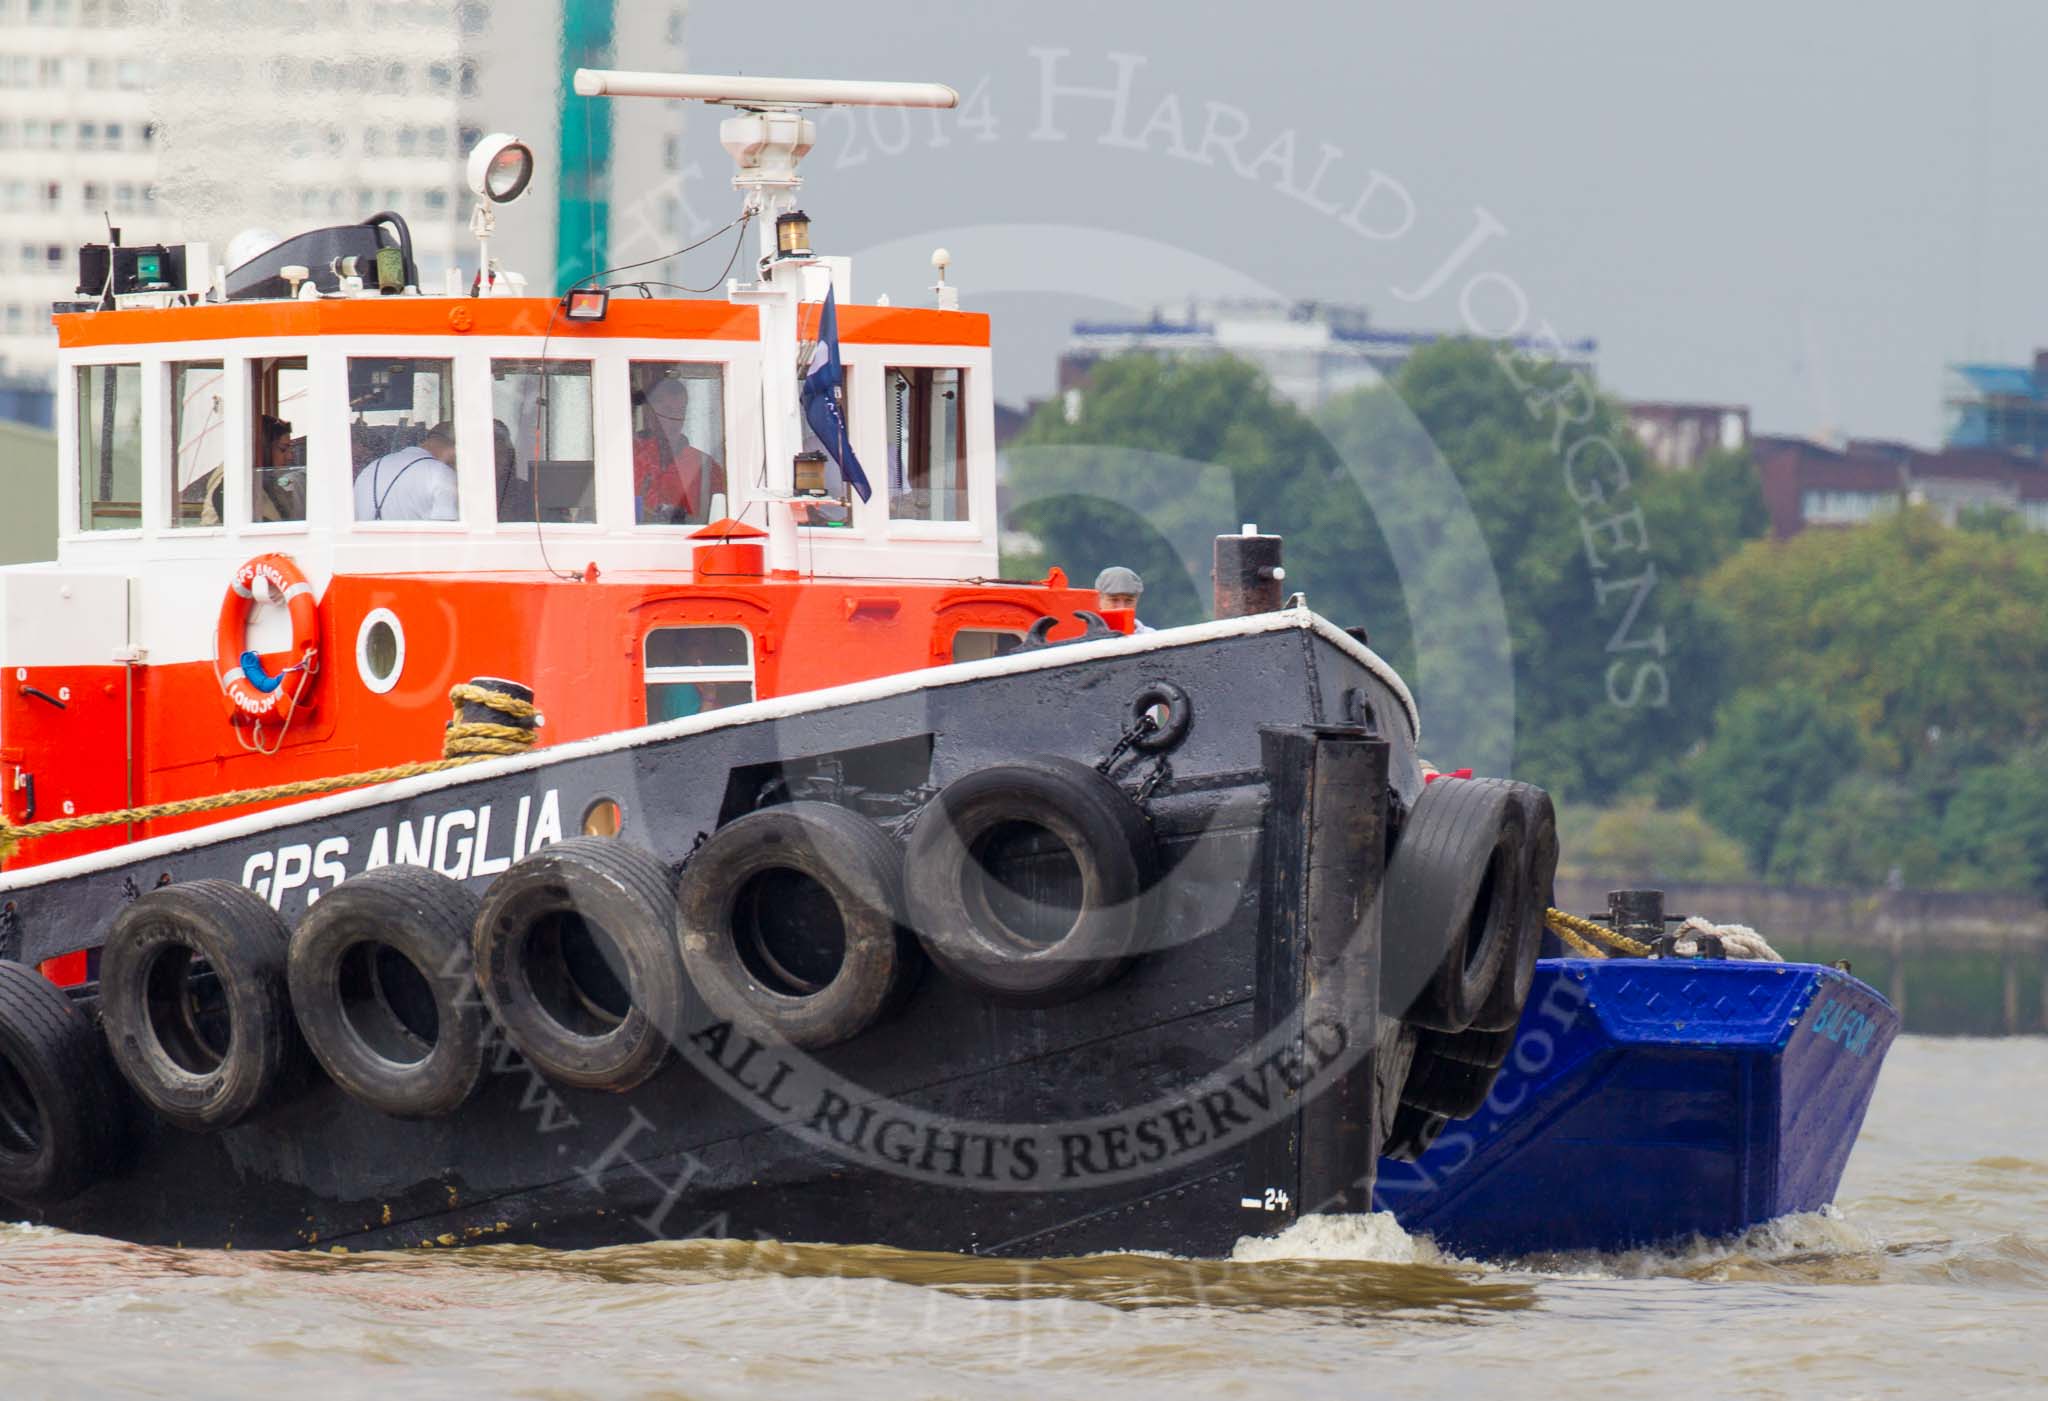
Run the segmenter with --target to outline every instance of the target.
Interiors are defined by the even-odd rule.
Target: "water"
[[[830,1396],[836,1401],[1027,1395],[1035,1401],[1142,1397],[1569,1396],[1576,1401],[1661,1394],[2015,1397],[2048,1395],[2048,1125],[2038,1095],[2048,1076],[2048,1038],[1962,1041],[1903,1038],[1893,1051],[1836,1211],[1775,1223],[1744,1240],[1617,1256],[1553,1258],[1501,1268],[1448,1259],[1380,1217],[1304,1223],[1282,1241],[1248,1243],[1230,1263],[1126,1257],[1036,1263],[739,1242],[675,1243],[566,1254],[521,1248],[338,1257],[154,1250],[18,1227],[0,1227],[0,1396],[272,1397],[286,1385],[325,1397],[474,1396],[533,1398]]]

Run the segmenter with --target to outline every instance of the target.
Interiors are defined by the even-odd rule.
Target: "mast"
[[[720,126],[720,142],[736,164],[733,186],[745,196],[744,210],[757,223],[758,278],[733,290],[732,301],[757,306],[761,354],[764,474],[769,500],[768,567],[794,574],[798,564],[798,533],[794,511],[794,458],[802,446],[802,427],[797,376],[803,269],[819,262],[808,250],[790,251],[779,248],[777,220],[794,211],[802,181],[797,169],[816,141],[816,126],[803,111],[825,106],[884,106],[949,109],[959,104],[956,90],[941,84],[851,80],[789,79],[577,69],[574,90],[585,97],[646,97],[704,102],[736,109]]]

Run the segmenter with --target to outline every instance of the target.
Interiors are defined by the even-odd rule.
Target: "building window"
[[[431,188],[424,191],[422,198],[423,208],[428,215],[438,217],[446,215],[448,208],[448,193],[443,189]]]
[[[104,126],[102,139],[103,143],[103,149],[112,150],[118,150],[123,146],[125,138],[125,130],[121,123],[109,122]]]
[[[61,272],[65,266],[64,246],[56,244],[45,245],[43,263],[45,270],[52,272]]]
[[[356,520],[456,520],[460,516],[454,467],[454,424],[453,361],[442,359],[351,358],[348,364],[351,458]],[[445,437],[429,441],[436,428],[445,429]]]
[[[172,528],[218,526],[224,521],[224,461],[227,433],[224,418],[225,380],[221,361],[176,363],[171,366],[170,397],[173,472],[171,476],[169,522]]]
[[[88,181],[81,186],[81,204],[83,209],[88,212],[104,209],[106,202],[106,188],[98,182]]]
[[[681,524],[708,522],[712,497],[726,492],[723,365],[659,361],[632,363],[630,370],[636,524]]]
[[[1897,492],[1882,491],[1820,490],[1803,491],[1801,506],[1802,519],[1809,524],[1853,524],[1865,522],[1875,517],[1896,513],[1900,504]]]
[[[67,145],[70,133],[69,123],[62,121],[53,121],[49,124],[46,144],[48,149],[55,150],[63,149]]]
[[[429,65],[428,70],[429,87],[435,94],[445,94],[452,88],[454,80],[454,70],[447,62],[436,62]]]
[[[473,61],[463,60],[459,66],[460,95],[466,97],[476,96],[478,91],[477,68]]]
[[[94,58],[86,60],[87,87],[103,91],[111,85],[111,65],[105,59]]]
[[[45,211],[54,212],[58,210],[61,204],[63,190],[60,182],[44,182],[41,187],[41,206]]]
[[[138,529],[141,523],[142,434],[141,429],[141,369],[138,364],[82,366],[76,372],[78,435],[80,529],[87,531]]]
[[[97,149],[99,142],[99,132],[97,123],[82,121],[77,126],[77,143],[79,149],[88,151]]]
[[[508,359],[492,361],[494,419],[505,431],[494,442],[498,520],[505,522],[586,522],[595,521],[592,376],[590,361]]]
[[[418,153],[419,135],[417,129],[411,126],[406,126],[399,129],[397,141],[397,154],[401,157],[413,157]]]
[[[968,518],[966,447],[961,403],[965,374],[957,368],[890,368],[885,371],[889,440],[890,515],[896,520],[963,521]]]
[[[305,357],[256,359],[251,362],[250,452],[251,476],[250,499],[257,522],[303,522],[306,518],[307,428],[311,418],[313,395]]]
[[[644,675],[647,721],[652,724],[746,703],[754,699],[753,640],[747,629],[729,626],[682,626],[650,630],[644,644]]]

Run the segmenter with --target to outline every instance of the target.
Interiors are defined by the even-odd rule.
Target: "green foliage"
[[[1342,395],[1310,420],[1240,361],[1127,355],[1099,363],[1072,423],[1058,402],[1041,411],[1008,451],[1009,528],[1036,537],[1039,553],[1005,556],[1006,572],[1032,575],[1057,562],[1084,586],[1103,565],[1128,564],[1147,577],[1143,616],[1161,626],[1208,615],[1213,536],[1248,520],[1286,536],[1289,579],[1326,617],[1364,625],[1418,693],[1434,759],[1455,766],[1477,753],[1514,755],[1515,771],[1566,798],[1565,863],[1590,873],[1701,880],[1768,879],[1797,883],[2048,889],[2048,542],[2007,511],[1964,512],[1956,530],[1917,510],[1851,530],[1818,529],[1773,543],[1758,477],[1746,453],[1712,452],[1687,471],[1663,471],[1645,458],[1618,408],[1558,368],[1510,357],[1489,343],[1450,340],[1418,351],[1394,383]]]
[[[1485,601],[1469,585],[1480,569],[1497,582],[1512,651],[1514,747],[1518,775],[1581,799],[1607,798],[1706,732],[1727,671],[1726,629],[1689,585],[1768,523],[1754,472],[1746,456],[1717,454],[1698,472],[1663,472],[1643,455],[1616,404],[1600,398],[1560,435],[1555,404],[1577,402],[1569,373],[1519,357],[1504,365],[1496,346],[1451,340],[1418,351],[1392,388],[1359,391],[1332,402],[1319,418],[1343,460],[1386,464],[1372,476],[1372,506],[1388,539],[1420,544],[1433,565],[1404,580],[1409,606],[1451,616],[1453,630],[1479,631],[1460,617]],[[1424,657],[1414,680],[1427,716],[1464,701]],[[1452,496],[1422,488],[1438,453],[1462,490]],[[1480,558],[1460,547],[1459,516],[1478,526]]]
[[[1854,726],[1830,710],[1820,698],[1796,684],[1784,683],[1741,693],[1720,710],[1712,736],[1693,765],[1695,790],[1701,811],[1712,823],[1741,842],[1755,871],[1768,871],[1786,815],[1799,808],[1820,803],[1843,774],[1855,768],[1859,745]]]
[[[1966,777],[1947,806],[1938,834],[1941,858],[1951,864],[1956,883],[1991,888],[2028,888],[2048,902],[2048,744],[2035,744],[2002,763],[1977,768]]]
[[[1706,583],[1705,594],[1728,617],[1746,678],[1796,681],[1828,710],[1854,720],[1882,771],[1904,775],[1939,746],[1976,745],[2002,752],[2048,732],[2048,540],[2036,534],[2011,538],[1949,530],[1924,511],[1908,511],[1885,521],[1849,530],[1809,530],[1786,542],[1752,544],[1722,565]]]
[[[1561,874],[1653,881],[1740,882],[1748,877],[1748,867],[1742,847],[1710,824],[1694,809],[1665,810],[1646,796],[1629,798],[1605,809],[1567,806],[1560,811]]]
[[[1783,816],[1767,867],[1759,872],[1770,880],[1792,885],[1879,887],[1893,882],[1922,889],[1953,883],[1953,872],[1944,861],[1935,833],[1940,808],[1927,792],[1889,776],[1853,772],[1816,800],[1793,807]]]
[[[1174,360],[1133,353],[1097,365],[1077,419],[1070,423],[1057,401],[1041,410],[1008,449],[1009,487],[1014,504],[1007,525],[1037,536],[1051,559],[1085,585],[1106,564],[1126,564],[1146,579],[1143,614],[1155,626],[1186,623],[1208,615],[1213,538],[1249,521],[1287,536],[1290,573],[1312,578],[1319,610],[1348,622],[1364,617],[1391,573],[1363,498],[1341,472],[1329,443],[1291,403],[1276,395],[1254,367],[1232,359]]]

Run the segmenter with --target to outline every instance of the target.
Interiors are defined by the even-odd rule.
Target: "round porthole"
[[[359,675],[367,689],[378,694],[388,693],[398,682],[405,661],[405,642],[403,630],[397,617],[388,609],[378,608],[368,613],[359,628],[356,645],[356,658]]]
[[[599,798],[591,803],[584,813],[582,823],[583,835],[597,837],[616,837],[623,826],[623,816],[619,803],[609,798]]]

